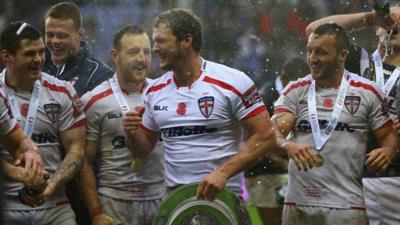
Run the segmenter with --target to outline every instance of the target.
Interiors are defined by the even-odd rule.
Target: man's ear
[[[349,54],[349,50],[345,49],[344,49],[340,51],[338,56],[340,61],[345,62]]]
[[[115,64],[116,62],[116,61],[118,58],[118,54],[116,49],[114,48],[113,47],[110,51],[111,57],[114,62]]]
[[[9,51],[3,49],[2,51],[1,49],[1,58],[5,64],[10,64],[12,62],[14,57],[12,55]]]
[[[193,36],[191,34],[188,34],[182,39],[181,43],[182,47],[186,48],[190,48],[188,47],[192,46],[193,40]]]
[[[78,34],[81,40],[83,39],[85,32],[83,28],[81,28],[78,30]]]

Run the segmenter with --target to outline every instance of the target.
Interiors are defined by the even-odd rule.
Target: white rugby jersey
[[[325,162],[322,167],[315,167],[307,172],[299,172],[291,159],[289,163],[289,181],[285,203],[290,204],[339,208],[364,208],[364,203],[362,191],[362,182],[363,168],[366,157],[367,134],[368,128],[377,129],[392,124],[387,113],[383,110],[382,105],[383,94],[374,82],[350,73],[350,83],[345,100],[345,104],[340,115],[339,121],[332,135],[320,152],[325,157]],[[290,112],[296,115],[295,128],[296,134],[295,142],[306,144],[315,149],[315,145],[310,125],[307,101],[307,93],[313,78],[309,75],[294,82],[289,83],[281,96],[275,104],[275,112]],[[325,129],[331,117],[338,92],[338,88],[321,89],[317,87],[316,97],[318,117],[321,130]]]
[[[9,104],[8,99],[6,96],[6,92],[4,84],[0,81],[0,136],[8,135],[10,133],[15,129],[17,129],[19,126],[15,119]]]
[[[239,151],[243,133],[239,121],[252,117],[266,109],[252,80],[242,72],[217,63],[203,60],[202,72],[190,87],[178,87],[174,79],[173,72],[168,72],[154,82],[145,94],[145,111],[142,121],[144,128],[156,132],[160,132],[165,145],[166,175],[167,186],[173,186],[201,181],[207,175],[216,169]],[[229,180],[227,186],[237,194],[241,194],[241,186],[242,174],[239,174]]]
[[[72,128],[84,125],[86,121],[82,109],[82,105],[78,96],[70,83],[58,79],[43,72],[41,75],[42,86],[39,99],[39,104],[33,131],[32,139],[37,145],[42,157],[44,164],[44,168],[52,176],[61,163],[65,154],[60,139],[60,133]],[[4,182],[5,198],[5,205],[4,209],[11,210],[31,210],[32,208],[21,203],[18,198],[18,191],[23,187],[22,183],[13,181],[6,178],[6,182]],[[12,87],[6,86],[9,93],[15,96],[22,116],[22,121],[26,117],[32,92],[16,92]],[[49,199],[42,205],[35,209],[52,207],[67,201],[65,193],[65,188],[61,187],[59,191]],[[7,160],[13,164],[13,159],[3,147],[0,152],[2,158]],[[2,81],[5,74],[5,69],[0,76]]]
[[[119,104],[111,88],[109,81],[105,81],[91,91],[85,94],[82,98],[85,113],[88,119],[87,126],[87,139],[93,141],[97,141],[98,183],[98,192],[105,196],[122,200],[150,200],[160,198],[164,196],[166,189],[164,181],[164,152],[162,144],[158,143],[155,148],[143,161],[143,170],[135,171],[131,166],[133,156],[126,146],[126,136],[122,126],[123,114]],[[142,93],[137,93],[129,94],[122,90],[122,92],[131,111],[138,107],[143,107],[143,102]],[[147,78],[146,83],[153,82]]]

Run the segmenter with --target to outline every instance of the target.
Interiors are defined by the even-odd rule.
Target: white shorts
[[[400,225],[400,177],[385,177],[381,178],[363,178],[363,188],[366,208],[370,223],[370,225]]]
[[[248,192],[249,197],[248,201],[250,205],[261,208],[282,208],[283,206],[282,204],[276,201],[276,197],[278,190],[281,186],[286,184],[288,179],[288,174],[264,174],[252,177],[246,177],[246,185]]]
[[[111,216],[116,220],[116,224],[131,225],[151,225],[156,212],[161,202],[161,199],[144,201],[123,201],[103,196],[99,196],[101,201],[102,208],[104,213]]]
[[[50,208],[34,210],[4,210],[3,214],[4,216],[4,225],[76,225],[75,215],[72,209],[69,204],[66,204]]]
[[[323,207],[303,206],[299,206],[285,205],[283,210],[282,221],[283,221],[282,225],[368,225],[368,220],[366,212],[364,210],[346,209],[329,208]]]

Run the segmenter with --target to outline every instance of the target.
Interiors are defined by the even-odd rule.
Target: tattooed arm
[[[41,197],[45,199],[53,194],[57,191],[69,181],[78,174],[82,164],[84,158],[85,138],[85,126],[80,126],[62,132],[60,136],[61,136],[61,142],[65,151],[65,156],[63,160],[54,175],[49,181],[46,189],[43,193]]]

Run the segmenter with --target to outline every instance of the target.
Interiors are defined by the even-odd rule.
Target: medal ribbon
[[[351,79],[350,74],[346,70],[343,74],[337,98],[334,107],[331,118],[325,130],[321,133],[320,127],[318,121],[315,89],[316,87],[315,80],[313,80],[308,91],[308,104],[309,118],[312,130],[312,132],[316,148],[317,151],[321,151],[322,148],[334,131],[339,119],[341,113],[343,108],[344,102],[349,85],[349,81],[346,78],[346,72],[350,80]]]
[[[380,87],[383,90],[385,97],[389,97],[388,96],[390,92],[397,80],[400,74],[400,69],[396,68],[391,74],[385,85],[383,70],[383,65],[381,57],[379,53],[378,49],[373,53],[372,57],[374,62],[375,67],[376,81],[376,82]]]
[[[31,137],[33,132],[34,124],[36,119],[37,111],[39,103],[39,99],[42,85],[40,79],[35,81],[33,91],[30,99],[28,112],[27,117],[25,120],[25,123],[24,130],[26,134],[30,139]],[[14,95],[6,88],[7,92],[7,97],[9,98],[10,106],[17,120],[22,124],[23,124],[23,118],[20,112],[19,108],[18,103]],[[5,82],[5,69],[2,74],[2,80],[4,84]]]
[[[118,82],[116,74],[114,74],[114,76],[108,80],[109,83],[119,105],[123,113],[124,114],[129,111],[130,111],[129,105],[127,103],[125,98],[122,93],[122,91]]]

